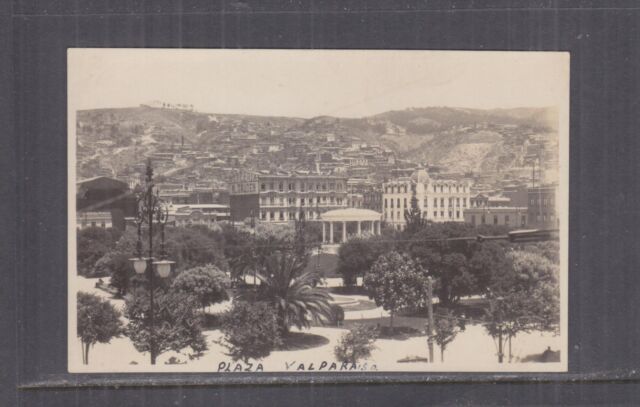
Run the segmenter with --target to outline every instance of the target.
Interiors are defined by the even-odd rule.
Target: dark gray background
[[[0,133],[2,137],[2,172],[9,182],[1,183],[2,199],[0,297],[0,346],[2,391],[0,405],[58,406],[121,405],[152,406],[177,405],[183,402],[212,405],[309,405],[508,404],[640,404],[638,386],[640,363],[640,238],[639,178],[640,174],[640,4],[633,1],[396,1],[368,0],[339,2],[289,1],[110,0],[72,1],[0,1],[0,43],[7,51],[0,60]],[[317,376],[310,386],[310,376],[294,376],[294,383],[282,375],[261,375],[262,386],[242,385],[252,378],[241,375],[67,375],[67,264],[66,259],[67,197],[66,49],[70,47],[304,48],[506,50],[558,50],[571,52],[571,78],[569,374],[489,375],[440,375],[338,376],[339,380],[360,381],[357,385],[331,383],[337,376]],[[393,380],[393,384],[366,384],[366,381]]]

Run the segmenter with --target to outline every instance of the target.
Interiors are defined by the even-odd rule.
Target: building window
[[[504,220],[505,225],[509,225],[510,222],[509,215],[505,215]]]
[[[329,189],[331,190],[335,190],[335,183],[330,183],[329,185]]]
[[[526,224],[526,216],[523,215],[521,218],[521,226],[525,226]]]
[[[471,215],[471,222],[474,226],[476,223],[476,217],[475,215]]]
[[[397,208],[400,208],[401,207],[400,202],[400,198],[397,198]]]
[[[407,206],[407,200],[405,197],[403,202],[405,209]]]
[[[394,201],[391,197],[390,202],[390,207],[393,208],[394,208]]]
[[[401,219],[400,212],[401,211],[397,211],[397,219],[400,220]]]
[[[394,212],[392,211],[390,212],[391,218],[392,219],[394,219]]]
[[[440,215],[443,219],[445,215],[444,216],[444,211],[440,211]]]
[[[96,227],[96,222],[94,221],[91,222],[91,227]]]
[[[440,201],[440,206],[443,207],[445,206],[444,202],[444,198],[441,198]]]
[[[485,215],[483,215],[485,214],[481,215],[481,224],[485,224],[486,222]]]
[[[449,211],[448,214],[448,216],[451,220],[452,216],[452,211]]]
[[[301,192],[305,192],[305,184],[303,183],[301,183]]]
[[[463,207],[466,208],[467,200],[466,198],[463,198]]]
[[[266,220],[266,212],[262,211],[264,212],[261,212],[261,218],[262,220]]]
[[[288,186],[288,190],[290,191],[294,190],[294,185],[293,183],[289,183]]]
[[[283,184],[281,181],[278,186],[280,192],[282,192],[284,189]]]
[[[265,191],[266,189],[266,185],[265,183],[261,183],[261,191]]]
[[[273,211],[271,211],[270,214],[270,220],[274,220],[275,219],[275,215]]]
[[[305,206],[305,198],[301,198],[300,200],[300,204],[301,206]]]
[[[274,184],[272,181],[269,185],[269,189],[272,190],[274,190]]]
[[[384,207],[387,208],[388,208],[388,204],[387,199],[386,197],[384,200]]]
[[[436,197],[435,199],[434,197],[433,202],[434,207],[436,207],[437,209],[438,205],[438,201]]]
[[[434,211],[433,213],[433,217],[436,218],[437,218],[437,211]]]
[[[104,221],[102,222],[101,223],[101,227],[104,228],[106,227],[106,225]]]
[[[459,207],[460,205],[460,198],[458,198],[460,197],[456,198],[456,206]]]
[[[460,211],[456,211],[456,218],[458,218],[459,220],[460,216]]]
[[[494,215],[493,220],[493,224],[496,225],[498,224],[498,216],[496,215]]]
[[[284,214],[281,210],[279,213],[279,218],[280,220],[284,220]]]

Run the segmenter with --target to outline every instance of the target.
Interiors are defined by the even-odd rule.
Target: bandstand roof
[[[377,221],[381,220],[382,215],[375,211],[367,209],[353,208],[347,208],[343,209],[338,209],[325,212],[320,215],[320,219],[324,221]]]

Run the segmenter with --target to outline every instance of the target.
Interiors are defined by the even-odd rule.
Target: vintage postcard
[[[568,267],[569,53],[554,52],[337,50],[73,49],[68,50],[68,193],[69,285],[68,368],[70,372],[287,372],[558,372],[567,371]]]

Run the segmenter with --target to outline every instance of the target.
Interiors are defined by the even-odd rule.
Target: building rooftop
[[[356,208],[346,208],[344,209],[338,209],[325,212],[320,215],[321,220],[326,221],[377,221],[381,220],[382,214],[373,210]]]

